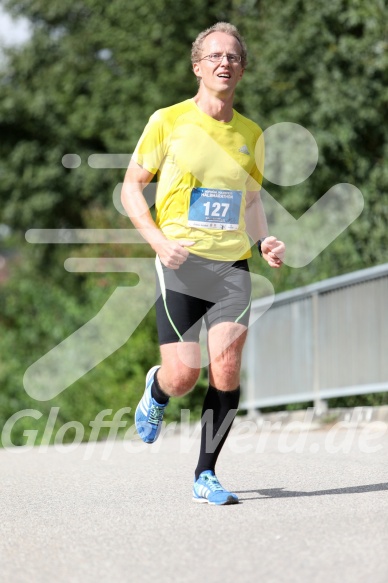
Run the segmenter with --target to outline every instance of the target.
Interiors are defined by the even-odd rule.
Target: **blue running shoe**
[[[159,366],[154,366],[149,371],[146,377],[145,390],[143,396],[136,409],[135,416],[135,422],[137,431],[142,440],[146,443],[154,443],[159,436],[162,426],[164,411],[168,403],[162,405],[156,402],[151,395],[151,388],[156,371],[161,367]]]
[[[239,500],[236,495],[224,489],[220,483],[212,470],[205,470],[199,476],[198,480],[194,481],[193,490],[193,502],[206,503],[216,505],[225,505],[238,504]]]

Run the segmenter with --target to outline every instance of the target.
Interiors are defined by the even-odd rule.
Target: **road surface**
[[[235,506],[218,507],[192,503],[191,484],[199,445],[198,436],[193,429],[184,428],[182,433],[166,434],[152,447],[133,440],[14,450],[0,450],[1,491],[0,502],[0,580],[7,583],[100,583],[143,581],[198,583],[260,582],[267,583],[386,583],[388,579],[388,435],[386,424],[375,423],[365,427],[335,427],[308,431],[262,428],[254,432],[243,424],[234,428],[218,461],[219,481],[240,495],[241,503]]]

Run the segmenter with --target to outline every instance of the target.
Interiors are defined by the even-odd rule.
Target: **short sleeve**
[[[264,142],[264,137],[263,133],[258,126],[258,131],[256,135],[255,148],[255,162],[249,175],[246,183],[246,187],[247,191],[256,191],[260,190],[262,184],[264,172],[264,159],[265,155]]]
[[[156,111],[150,118],[138,142],[132,157],[133,160],[152,174],[156,174],[162,163],[165,153],[165,142],[163,118],[160,111]]]

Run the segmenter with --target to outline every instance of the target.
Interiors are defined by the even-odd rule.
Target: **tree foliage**
[[[252,57],[245,81],[243,100],[245,110],[265,127],[278,122],[289,121],[301,124],[313,134],[319,146],[319,162],[315,171],[305,183],[294,187],[282,188],[266,183],[265,185],[295,217],[299,217],[334,184],[348,182],[358,187],[363,194],[365,203],[363,214],[326,251],[301,273],[286,274],[289,284],[296,285],[377,264],[387,261],[388,181],[387,155],[388,131],[383,121],[386,117],[388,101],[387,85],[388,77],[388,30],[386,14],[387,2],[378,0],[366,3],[361,0],[308,1],[303,0],[260,2],[258,18],[245,21]]]
[[[231,0],[225,1],[143,0],[50,0],[4,0],[0,3],[14,14],[29,18],[34,31],[26,44],[5,50],[0,75],[0,222],[11,226],[14,236],[1,244],[11,246],[19,258],[13,264],[14,275],[0,289],[1,314],[0,417],[4,420],[16,410],[34,405],[23,390],[22,377],[28,365],[92,317],[122,281],[122,275],[75,275],[64,272],[63,261],[70,254],[93,256],[146,256],[149,252],[134,246],[30,246],[23,241],[23,232],[30,228],[129,228],[129,221],[115,210],[112,200],[114,189],[123,177],[124,169],[92,169],[87,160],[94,153],[131,154],[148,117],[157,109],[192,96],[197,90],[189,59],[190,46],[199,31],[222,19],[236,23],[247,40],[250,62],[237,93],[236,108],[265,128],[282,121],[298,122],[313,134],[319,146],[319,163],[313,175],[302,185],[281,188],[266,181],[264,187],[297,218],[334,184],[348,181],[362,190],[366,207],[358,220],[306,268],[274,271],[264,267],[257,256],[252,259],[252,268],[270,278],[277,292],[351,270],[387,261],[388,178],[387,155],[388,48],[385,0],[338,0]],[[86,427],[99,409],[134,405],[142,390],[144,370],[158,358],[152,314],[124,348],[118,351],[47,407],[60,403],[61,420],[80,419]],[[70,169],[61,164],[63,155],[70,153],[79,155],[82,164]],[[199,411],[200,399],[195,392],[183,402]]]

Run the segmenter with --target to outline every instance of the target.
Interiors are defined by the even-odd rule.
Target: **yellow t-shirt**
[[[156,212],[156,223],[168,239],[187,239],[196,241],[188,250],[192,253],[212,260],[233,261],[251,256],[249,239],[245,229],[245,202],[247,190],[260,190],[264,153],[255,151],[257,141],[262,132],[256,124],[233,110],[233,119],[228,123],[217,121],[200,110],[192,98],[175,105],[156,111],[151,117],[136,147],[133,158],[137,163],[150,172],[157,175]]]

